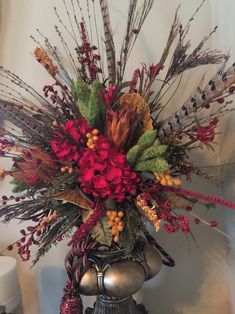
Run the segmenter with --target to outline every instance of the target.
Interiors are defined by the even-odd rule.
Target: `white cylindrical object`
[[[12,257],[6,256],[0,256],[0,305],[4,307],[5,307],[6,314],[7,313],[20,313],[19,309],[21,306],[21,295],[20,288],[17,271],[16,265],[16,261],[17,260]]]

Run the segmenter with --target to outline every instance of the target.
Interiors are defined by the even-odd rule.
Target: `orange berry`
[[[92,129],[92,134],[94,135],[98,135],[99,132],[98,129],[94,129],[93,131]]]
[[[69,168],[68,171],[69,174],[72,174],[73,173],[73,169],[71,168]]]
[[[111,231],[112,235],[116,235],[117,233],[117,227],[115,226],[113,226]]]
[[[115,222],[120,222],[121,220],[121,218],[117,216],[116,218],[115,216]]]
[[[93,140],[90,138],[89,140],[88,138],[87,144],[93,144]]]
[[[58,125],[57,121],[55,119],[52,124],[53,124],[54,127],[57,127]]]
[[[117,216],[117,212],[116,211],[112,211],[112,215],[113,219]]]
[[[63,166],[60,170],[61,172],[65,172],[66,170],[65,166],[64,168]]]
[[[112,220],[109,220],[108,222],[108,226],[111,227],[113,227],[114,223]]]
[[[156,175],[156,178],[159,182],[161,179],[162,178],[158,175]]]
[[[106,213],[106,214],[109,218],[112,214],[112,211],[108,210]]]
[[[123,226],[118,226],[117,229],[119,231],[123,231]]]
[[[123,211],[119,211],[118,213],[118,217],[122,218],[124,216],[124,212]]]
[[[119,235],[115,235],[115,237],[113,239],[114,242],[118,242],[119,240]]]
[[[165,174],[165,178],[168,182],[168,180],[171,180],[171,176],[167,174],[166,176]]]
[[[178,179],[174,179],[174,184],[177,185],[181,185],[181,180],[177,178]]]
[[[96,145],[92,144],[88,146],[90,147],[89,148],[93,150],[95,147],[95,146]]]
[[[167,180],[167,184],[168,186],[172,186],[173,182],[172,180]]]
[[[98,140],[98,136],[93,136],[92,139],[94,142]]]
[[[92,134],[91,133],[87,133],[86,136],[89,140],[90,139],[92,138]]]
[[[123,228],[124,224],[121,220],[120,222],[118,222],[117,226],[122,226]]]
[[[162,179],[161,179],[160,183],[162,183],[160,184],[164,186],[168,183],[167,182],[164,178]]]

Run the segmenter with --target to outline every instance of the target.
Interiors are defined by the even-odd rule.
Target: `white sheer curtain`
[[[192,227],[198,244],[198,248],[192,240],[180,235],[167,235],[160,232],[157,238],[160,244],[176,259],[176,267],[172,269],[163,268],[159,276],[145,285],[141,292],[137,297],[145,303],[151,314],[200,314],[231,314],[229,291],[228,286],[231,269],[227,269],[228,264],[227,243],[222,237],[206,226]],[[1,7],[0,36],[1,47],[0,54],[0,63],[21,76],[39,90],[42,85],[49,82],[48,77],[45,73],[29,54],[34,49],[34,45],[28,36],[38,27],[57,43],[53,30],[54,20],[52,7],[56,4],[60,10],[63,6],[63,0],[43,0],[39,1],[29,0],[0,0]],[[63,274],[63,259],[67,250],[65,244],[54,249],[39,263],[33,271],[29,269],[29,263],[19,265],[25,308],[25,314],[58,314],[58,302],[62,292]],[[184,24],[200,3],[200,0],[155,0],[154,7],[146,24],[128,68],[129,72],[141,62],[157,63],[164,47],[175,11],[181,1],[180,15]],[[228,51],[233,45],[233,27],[234,21],[233,14],[235,7],[234,0],[212,0],[207,2],[201,10],[193,24],[190,36],[193,44],[197,44],[204,35],[208,34],[212,27],[212,21],[221,26],[214,42],[209,42],[208,46],[218,46],[222,50]],[[190,71],[183,79],[183,86],[177,93],[169,107],[169,111],[173,111],[178,106],[188,97],[193,90],[193,82],[198,81],[205,68],[193,75]],[[116,40],[121,40],[128,1],[124,0],[110,1]],[[4,247],[8,242],[16,239],[21,227],[14,223],[6,227],[0,225],[0,249]],[[213,187],[208,187],[208,183],[204,183],[200,180],[196,180],[193,186],[189,188],[214,194],[221,191]],[[216,217],[223,229],[224,211],[220,209],[204,214],[205,210],[199,208],[197,212],[210,218]],[[1,183],[0,187],[1,191],[7,194],[9,186]],[[213,155],[200,162],[208,162],[214,159]],[[231,186],[232,178],[227,181],[227,186]],[[231,222],[227,222],[227,228],[233,227]],[[86,6],[86,0],[81,0],[82,5]],[[223,158],[223,146],[219,155]],[[209,72],[213,73],[213,68],[209,67]],[[86,299],[86,304],[90,303],[90,299]],[[10,254],[16,255],[16,251]]]

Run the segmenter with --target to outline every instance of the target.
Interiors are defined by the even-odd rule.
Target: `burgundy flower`
[[[50,141],[52,151],[56,156],[60,160],[69,162],[76,161],[80,158],[81,154],[81,148],[86,146],[86,142],[87,140],[86,135],[91,129],[88,124],[87,120],[69,120],[66,124],[62,126],[62,131],[55,131],[54,134],[55,138]]]
[[[71,162],[71,161],[75,161],[77,160],[79,156],[78,151],[76,145],[72,145],[68,142],[64,142],[56,140],[52,140],[50,144],[51,144],[51,147],[52,151],[56,156],[59,160]]]
[[[214,119],[210,121],[208,125],[204,126],[193,126],[189,132],[190,139],[194,141],[200,141],[206,145],[207,145],[213,142],[214,139],[216,134],[215,133],[215,129],[217,126],[219,121],[218,118],[214,118]]]
[[[78,171],[78,180],[83,191],[88,194],[91,194],[95,197],[108,197],[117,201],[118,202],[123,202],[128,195],[135,195],[137,190],[137,184],[140,180],[135,172],[131,168],[126,159],[126,155],[117,151],[118,150],[106,140],[104,136],[100,136],[96,143],[96,149],[95,151],[88,148],[83,150],[82,156],[78,161],[79,170]]]

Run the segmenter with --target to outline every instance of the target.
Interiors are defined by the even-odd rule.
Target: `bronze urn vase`
[[[141,238],[133,244],[134,248],[130,253],[127,248],[111,250],[102,246],[90,251],[84,264],[84,258],[78,258],[73,260],[73,267],[74,271],[73,282],[74,287],[79,294],[90,296],[97,296],[94,308],[87,308],[85,311],[86,314],[145,314],[149,313],[142,304],[137,305],[132,296],[141,289],[145,281],[149,280],[157,275],[161,269],[162,263],[168,263],[162,259],[159,253],[159,248],[161,253],[170,258],[160,247]],[[68,272],[69,264],[69,254],[65,261],[65,266]],[[81,272],[81,263],[84,265]]]

